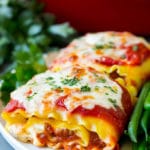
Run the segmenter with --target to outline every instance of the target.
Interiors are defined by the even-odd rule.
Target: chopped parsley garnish
[[[51,77],[47,77],[49,78],[46,78],[46,80],[53,80],[55,78]]]
[[[91,90],[91,88],[87,85],[81,87],[81,92],[90,92]]]
[[[72,86],[77,84],[80,80],[78,78],[74,77],[73,78],[69,78],[71,79],[67,78],[62,80],[61,82],[62,84]]]
[[[46,83],[50,85],[51,86],[51,90],[58,90],[59,92],[63,92],[62,88],[60,87],[62,86],[56,85],[56,82],[53,77],[49,77],[47,78],[46,79]]]
[[[109,95],[109,93],[105,93],[105,95]]]
[[[46,79],[46,83],[50,85],[50,86],[54,86],[55,82],[56,81],[52,79],[55,79],[53,77],[49,77],[47,78]]]
[[[106,44],[96,44],[94,48],[95,50],[100,49],[109,49],[114,48],[114,43],[112,42],[110,42]]]
[[[94,49],[96,50],[99,49],[104,49],[105,47],[105,45],[97,45],[99,44],[95,45]]]
[[[63,92],[63,89],[59,86],[55,85],[50,89],[54,90],[58,90],[59,92]]]
[[[37,84],[37,82],[35,81],[32,82],[27,85],[29,85],[33,86]]]
[[[108,89],[114,93],[118,93],[116,92],[118,91],[109,86],[103,86]]]
[[[112,103],[114,107],[117,107],[117,104],[116,99],[108,98],[108,101]]]
[[[27,96],[27,99],[30,100],[37,94],[36,92],[31,95]]]
[[[139,48],[138,45],[134,45],[132,48],[132,50],[136,52],[138,49]]]
[[[126,57],[126,55],[124,53],[123,56],[122,54],[120,58],[125,59]]]
[[[53,77],[49,77],[47,78],[46,79],[46,83],[50,85],[51,86],[51,90],[57,90],[61,92],[63,92],[62,88],[61,87],[61,86],[56,85],[56,82]]]
[[[94,76],[96,77],[96,81],[102,83],[106,83],[106,79],[103,77],[98,76],[95,72]]]
[[[93,88],[97,91],[101,88],[99,86],[95,86],[95,88]]]
[[[50,80],[46,82],[48,84],[52,86],[56,83],[55,82],[54,80]]]
[[[102,78],[104,77],[99,77],[98,79],[97,77],[97,82],[104,83],[106,82],[106,79]]]

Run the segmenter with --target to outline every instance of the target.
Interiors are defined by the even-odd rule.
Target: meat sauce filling
[[[90,131],[90,137],[88,146],[86,147],[81,146],[78,141],[79,141],[80,138],[74,133],[76,132],[67,129],[55,130],[53,128],[50,124],[46,123],[45,124],[45,129],[44,133],[38,133],[37,136],[38,139],[43,146],[53,146],[58,149],[71,150],[90,150],[94,149],[98,150],[102,150],[106,145],[105,143],[101,141],[102,140],[98,137],[97,133],[93,132]]]

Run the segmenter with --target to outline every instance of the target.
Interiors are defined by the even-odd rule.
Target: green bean
[[[146,98],[144,103],[144,107],[145,109],[149,109],[150,111],[150,92],[149,92]]]
[[[145,134],[146,140],[147,142],[148,138],[148,131],[150,123],[149,119],[150,121],[150,111],[149,110],[145,110],[142,116],[141,121],[141,126]]]
[[[142,113],[144,102],[149,90],[150,90],[150,82],[147,82],[143,87],[138,100],[134,110],[131,117],[128,127],[128,130],[129,136],[131,140],[132,141],[136,143],[137,141],[137,132],[139,124],[140,118]]]
[[[136,143],[132,143],[132,150],[137,150],[138,148],[138,144]]]
[[[145,140],[143,140],[139,145],[137,150],[147,150],[147,144]]]
[[[148,147],[148,146],[145,140],[143,140],[137,143],[132,143],[132,150],[149,150]]]

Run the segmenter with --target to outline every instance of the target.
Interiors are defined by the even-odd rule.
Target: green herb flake
[[[117,104],[116,99],[108,98],[108,101],[112,103],[114,107],[117,107]]]
[[[77,84],[80,80],[78,78],[74,77],[75,78],[69,78],[71,79],[67,78],[62,80],[61,82],[62,84],[72,86]]]
[[[27,85],[33,86],[37,84],[37,82],[35,81],[32,82]]]
[[[106,83],[106,79],[102,78],[104,77],[99,77],[97,80],[97,82],[104,83]]]
[[[95,86],[94,90],[95,88],[95,91],[99,91],[100,87],[99,86]]]
[[[94,50],[103,49],[109,49],[114,48],[114,43],[113,42],[109,42],[105,44],[96,44],[94,48]]]
[[[63,88],[62,90],[61,86],[54,85],[51,89],[54,90],[58,90],[59,92],[63,92]]]
[[[81,92],[90,92],[91,90],[91,88],[87,85],[81,87]]]
[[[31,95],[27,96],[27,100],[30,100],[28,101],[32,100],[32,99],[37,93],[36,92]]]
[[[138,45],[134,45],[132,48],[132,50],[136,52],[136,50],[137,52],[139,48]]]
[[[109,93],[105,93],[105,95],[109,95]]]
[[[94,46],[94,50],[100,49],[104,49],[106,47],[103,45],[98,45],[98,44]]]
[[[53,80],[55,78],[51,77],[47,77],[49,78],[46,78],[46,80]]]
[[[114,93],[117,93],[117,90],[114,90],[112,87],[108,86],[103,86],[108,89]]]
[[[102,83],[106,83],[106,79],[103,77],[98,76],[95,72],[94,75],[96,77],[96,81]]]
[[[46,83],[50,85],[50,86],[54,86],[56,82],[54,81],[56,80],[52,80],[55,78],[51,77],[47,77],[46,79]]]
[[[52,86],[56,83],[55,82],[54,80],[50,80],[45,83],[50,84],[48,85]]]
[[[126,55],[124,54],[120,56],[120,58],[125,59],[126,57]]]

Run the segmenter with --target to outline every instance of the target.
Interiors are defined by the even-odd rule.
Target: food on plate
[[[6,128],[13,136],[22,141],[26,142],[30,142],[37,146],[48,146],[57,149],[63,149],[67,150],[71,149],[76,150],[112,150],[117,149],[120,136],[122,135],[130,116],[137,98],[137,94],[142,85],[148,78],[150,74],[150,70],[148,67],[150,64],[150,46],[144,39],[137,37],[127,32],[100,32],[102,33],[89,34],[74,41],[63,50],[60,53],[46,72],[36,75],[28,82],[11,93],[11,99],[5,108],[2,114],[3,119],[6,121]]]

